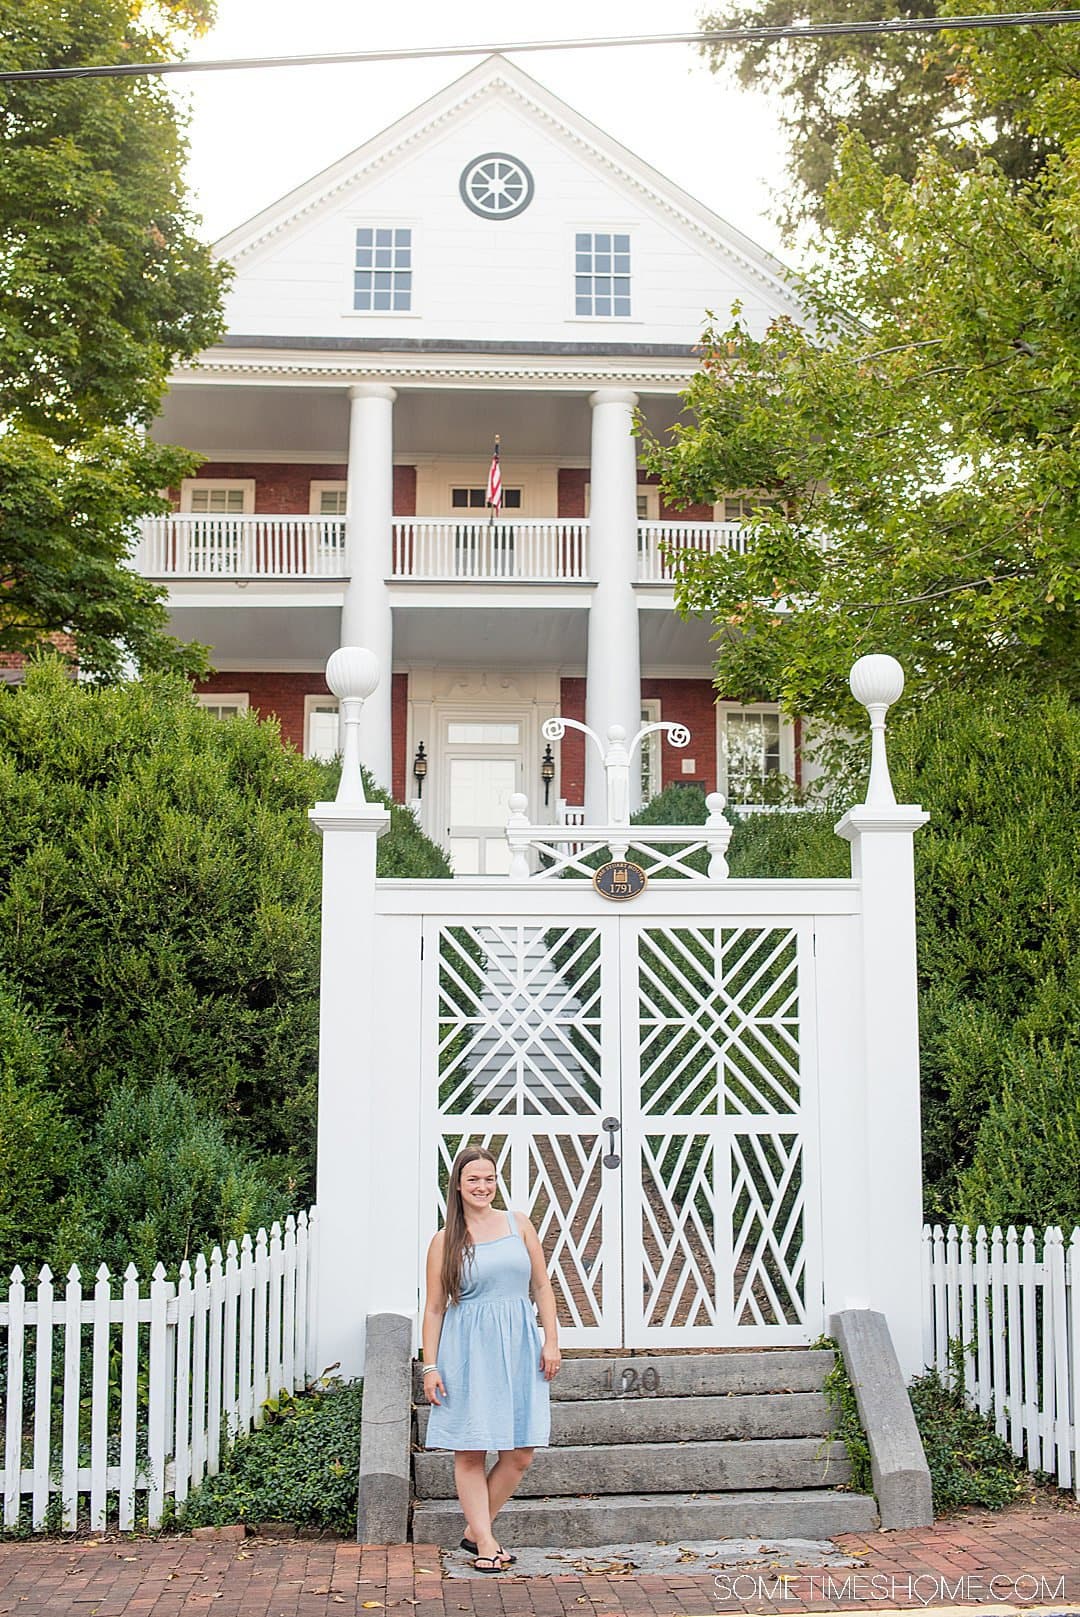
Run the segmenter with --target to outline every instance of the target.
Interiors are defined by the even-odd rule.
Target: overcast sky
[[[172,81],[191,114],[189,179],[209,236],[216,237],[374,134],[474,65],[478,57],[414,62],[215,73]],[[783,151],[773,111],[763,97],[740,90],[730,69],[713,76],[690,46],[675,45],[521,55],[515,61],[570,104],[767,248],[778,250],[778,235],[768,216],[783,175]],[[401,5],[350,0],[218,0],[219,24],[192,50],[192,56],[274,55],[421,45],[493,43],[513,40],[683,31],[697,27],[699,6],[673,0],[660,7],[652,0],[549,0],[528,7],[491,0],[461,0],[455,7],[433,0],[408,0]]]

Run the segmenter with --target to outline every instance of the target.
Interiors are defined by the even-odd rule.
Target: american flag
[[[496,437],[493,455],[489,472],[486,495],[486,503],[492,510],[493,516],[501,507],[503,495],[500,462],[500,449],[498,436]]]

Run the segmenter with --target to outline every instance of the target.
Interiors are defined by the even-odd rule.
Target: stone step
[[[879,1525],[875,1503],[871,1497],[847,1492],[820,1490],[807,1491],[733,1492],[718,1496],[695,1494],[626,1495],[595,1499],[513,1498],[498,1515],[498,1535],[503,1546],[584,1547],[613,1544],[718,1540],[743,1537],[810,1539],[830,1539],[841,1533],[868,1533]],[[464,1527],[456,1499],[418,1501],[413,1514],[413,1542],[457,1547]]]
[[[833,1429],[837,1420],[821,1392],[795,1392],[789,1393],[737,1394],[721,1397],[649,1397],[553,1402],[551,1441],[553,1447],[621,1442],[630,1443],[698,1442],[711,1440],[822,1437]],[[417,1407],[417,1425],[420,1445],[425,1443],[429,1409]]]
[[[660,1493],[784,1490],[838,1487],[850,1481],[850,1464],[843,1444],[818,1437],[672,1443],[624,1443],[541,1449],[516,1490],[518,1497]],[[446,1499],[454,1493],[452,1454],[433,1451],[414,1455],[414,1487],[418,1499]]]
[[[677,1398],[820,1391],[835,1359],[831,1350],[802,1348],[691,1353],[629,1354],[607,1357],[567,1357],[551,1390],[553,1402],[616,1399],[621,1403],[642,1402],[654,1397]],[[414,1400],[423,1402],[421,1367],[417,1365],[414,1374]]]

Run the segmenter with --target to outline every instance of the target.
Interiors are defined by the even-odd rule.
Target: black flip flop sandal
[[[464,1537],[460,1542],[460,1549],[470,1555],[475,1557],[478,1553],[478,1547],[476,1543],[470,1539]],[[502,1559],[509,1564],[515,1564],[518,1557],[505,1551],[500,1547],[499,1554]]]
[[[499,1555],[489,1557],[477,1556],[472,1563],[475,1570],[486,1575],[493,1575],[498,1574],[506,1570],[505,1558]]]

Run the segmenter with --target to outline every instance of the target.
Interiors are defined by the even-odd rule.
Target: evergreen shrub
[[[963,1354],[954,1354],[954,1385],[949,1386],[935,1369],[911,1381],[909,1396],[931,1476],[934,1516],[969,1506],[1000,1509],[1018,1496],[1024,1486],[1025,1470],[1007,1443],[997,1436],[991,1421],[969,1405],[963,1393]]]
[[[31,1087],[48,1095],[51,1111],[34,1125],[48,1134],[54,1118],[71,1129],[62,1179],[50,1181],[58,1239],[85,1251],[99,1235],[118,1258],[128,1233],[138,1246],[176,1217],[165,1261],[215,1239],[240,1216],[306,1204],[314,1188],[321,844],[307,814],[313,801],[333,795],[337,773],[282,744],[277,725],[248,714],[222,722],[196,704],[186,682],[161,676],[100,690],[77,684],[56,660],[30,667],[24,686],[0,694],[0,950],[4,984],[29,1022],[0,1015],[0,1073],[24,1060],[28,1026],[42,1028],[50,1044]],[[392,827],[377,846],[379,874],[446,877],[448,864],[405,809],[392,810]],[[142,1150],[142,1128],[163,1140],[170,1095],[174,1095],[198,1189],[178,1201]],[[128,1160],[102,1172],[105,1117]],[[17,1191],[9,1216],[15,1226],[34,1222],[32,1202],[21,1210]],[[228,1205],[210,1213],[217,1185]],[[57,1256],[51,1242],[33,1261]]]
[[[1080,1111],[1080,885],[1076,809],[1080,794],[1080,709],[1062,696],[1043,698],[1035,709],[1026,688],[1004,680],[977,702],[962,693],[944,693],[889,722],[889,754],[898,800],[922,803],[932,817],[914,839],[919,962],[924,1169],[927,1217],[944,1221],[1060,1223],[1069,1230],[1080,1217],[1080,1188],[1076,1172]],[[849,875],[849,849],[833,830],[841,808],[756,816],[737,821],[728,855],[732,876],[821,878]],[[857,738],[852,749],[868,753],[866,738]]]
[[[264,1424],[223,1453],[220,1471],[192,1491],[179,1514],[178,1525],[186,1529],[202,1526],[284,1521],[300,1526],[351,1535],[355,1530],[360,1444],[361,1384],[329,1381],[294,1397],[284,1393],[263,1405]]]

